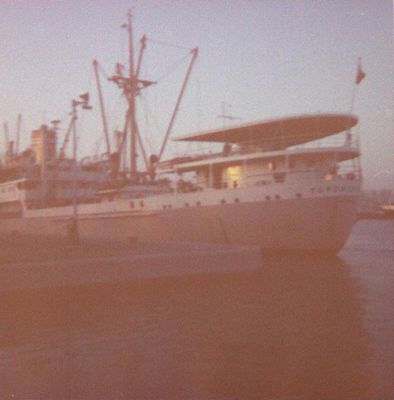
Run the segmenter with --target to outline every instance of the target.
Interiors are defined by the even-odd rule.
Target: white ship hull
[[[220,206],[220,205],[195,208],[187,208],[138,217],[132,216],[119,218],[109,217],[104,219],[96,217],[80,219],[80,234],[84,237],[93,237],[99,239],[114,239],[123,240],[135,238],[142,241],[171,241],[257,245],[264,249],[338,252],[346,242],[356,217],[356,198],[343,196],[343,198],[327,198],[292,200],[285,200]]]
[[[161,195],[132,201],[126,200],[86,205],[79,205],[78,210],[78,225],[81,238],[115,241],[139,241],[143,242],[164,241],[237,244],[244,245],[255,245],[268,250],[282,250],[315,251],[336,253],[343,247],[355,222],[359,189],[357,183],[346,182],[346,186],[338,187],[338,192],[326,195],[327,187],[322,187],[321,191],[307,197],[291,191],[267,198],[263,191],[240,190],[222,190],[202,193],[176,194]],[[7,233],[12,231],[29,234],[53,235],[66,237],[72,214],[72,207],[64,207],[50,209],[32,210],[23,218],[2,219],[0,232]],[[257,194],[261,200],[256,200]]]

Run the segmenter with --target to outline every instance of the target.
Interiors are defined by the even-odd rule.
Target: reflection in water
[[[0,398],[9,398],[13,393],[20,398],[116,399],[121,398],[154,399],[369,399],[366,340],[363,329],[362,312],[353,283],[339,258],[323,259],[272,256],[264,259],[259,271],[147,280],[114,286],[97,286],[21,292],[1,296],[0,333]]]

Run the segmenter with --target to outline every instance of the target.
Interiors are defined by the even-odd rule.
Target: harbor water
[[[345,248],[335,257],[283,255],[263,255],[255,248],[196,246],[149,247],[141,244],[119,257],[90,256],[82,261],[76,257],[69,261],[3,262],[0,298],[0,399],[207,399],[211,400],[234,399],[300,400],[305,399],[365,399],[388,400],[394,397],[394,220],[363,220],[356,224]]]

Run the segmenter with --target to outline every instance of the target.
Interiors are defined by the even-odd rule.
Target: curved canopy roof
[[[356,116],[349,114],[316,114],[314,115],[304,115],[273,119],[246,124],[234,125],[223,129],[219,129],[196,133],[175,138],[178,141],[195,141],[246,144],[261,144],[266,148],[272,150],[277,150],[323,138],[340,132],[349,129],[357,124],[358,120]]]

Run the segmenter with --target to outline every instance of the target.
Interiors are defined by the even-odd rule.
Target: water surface
[[[392,261],[394,254],[394,221],[362,221],[357,224],[345,249],[336,257],[261,256],[257,251],[245,258],[237,258],[237,268],[225,269],[229,262],[220,266],[220,257],[215,258],[215,267],[209,272],[198,269],[199,263],[207,264],[207,256],[187,257],[184,250],[172,255],[183,271],[169,275],[131,279],[116,283],[79,284],[57,288],[23,289],[0,293],[0,398],[41,399],[354,399],[390,399],[394,397],[394,386],[391,378],[394,374],[394,286]],[[163,271],[169,261],[163,258]]]

